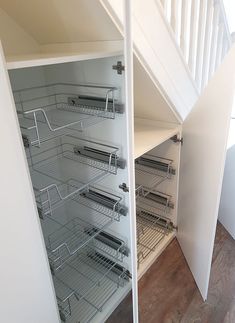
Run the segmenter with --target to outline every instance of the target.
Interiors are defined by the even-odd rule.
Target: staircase
[[[231,36],[228,27],[222,0],[150,0],[146,1],[140,0],[132,0],[132,17],[134,52],[135,57],[148,74],[157,89],[163,96],[179,120],[183,121],[187,116],[194,104],[222,61],[231,46]],[[123,27],[123,22],[122,1],[118,0],[100,0],[103,6],[118,28],[122,33]]]
[[[165,18],[169,25],[175,41],[179,48],[188,67],[199,92],[200,93],[204,88],[220,64],[231,45],[231,38],[226,19],[224,8],[222,1],[218,1],[210,0],[206,1],[195,0],[191,2],[186,0],[161,0],[161,3]]]

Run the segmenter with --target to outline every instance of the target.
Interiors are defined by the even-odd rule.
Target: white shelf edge
[[[135,150],[134,157],[135,159],[150,151],[152,149],[169,139],[173,136],[181,131],[181,126],[177,124],[172,123],[168,123],[157,121],[148,120],[148,119],[135,118],[134,138],[135,146]]]
[[[65,63],[79,61],[111,57],[119,56],[123,55],[123,51],[98,51],[96,52],[70,53],[70,54],[57,53],[41,54],[43,53],[29,55],[15,56],[7,57],[6,60],[7,70],[17,69],[31,67],[40,66],[44,66],[48,65]]]
[[[175,237],[176,235],[177,234],[173,231],[166,236],[164,238],[159,244],[154,252],[151,253],[140,266],[138,270],[138,280],[142,277],[153,264],[161,254]]]

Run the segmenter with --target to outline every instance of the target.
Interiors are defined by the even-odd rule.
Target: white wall
[[[134,56],[134,112],[136,117],[152,120],[170,122],[174,123],[178,123],[178,121],[172,110],[165,99],[162,95],[158,88],[157,88],[139,60]]]

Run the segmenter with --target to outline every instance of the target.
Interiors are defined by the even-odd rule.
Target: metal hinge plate
[[[25,148],[29,148],[30,144],[28,137],[26,135],[22,135],[23,143]]]
[[[173,135],[175,136],[171,137],[171,140],[175,143],[181,143],[182,146],[183,144],[183,137],[179,138],[177,135]]]
[[[39,218],[43,220],[44,218],[42,209],[39,207],[37,207]]]
[[[112,69],[116,70],[118,75],[119,73],[121,75],[124,70],[125,72],[125,66],[121,64],[123,63],[120,61],[118,61],[117,64],[112,66]]]
[[[127,187],[126,183],[123,183],[119,185],[119,188],[123,190],[125,192],[129,192],[129,187]]]

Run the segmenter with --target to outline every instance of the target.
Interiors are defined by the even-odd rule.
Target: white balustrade
[[[199,91],[202,91],[218,67],[231,46],[231,36],[229,30],[222,0],[157,0],[160,1],[166,18],[166,22],[170,24],[176,43],[181,49],[182,54]]]

